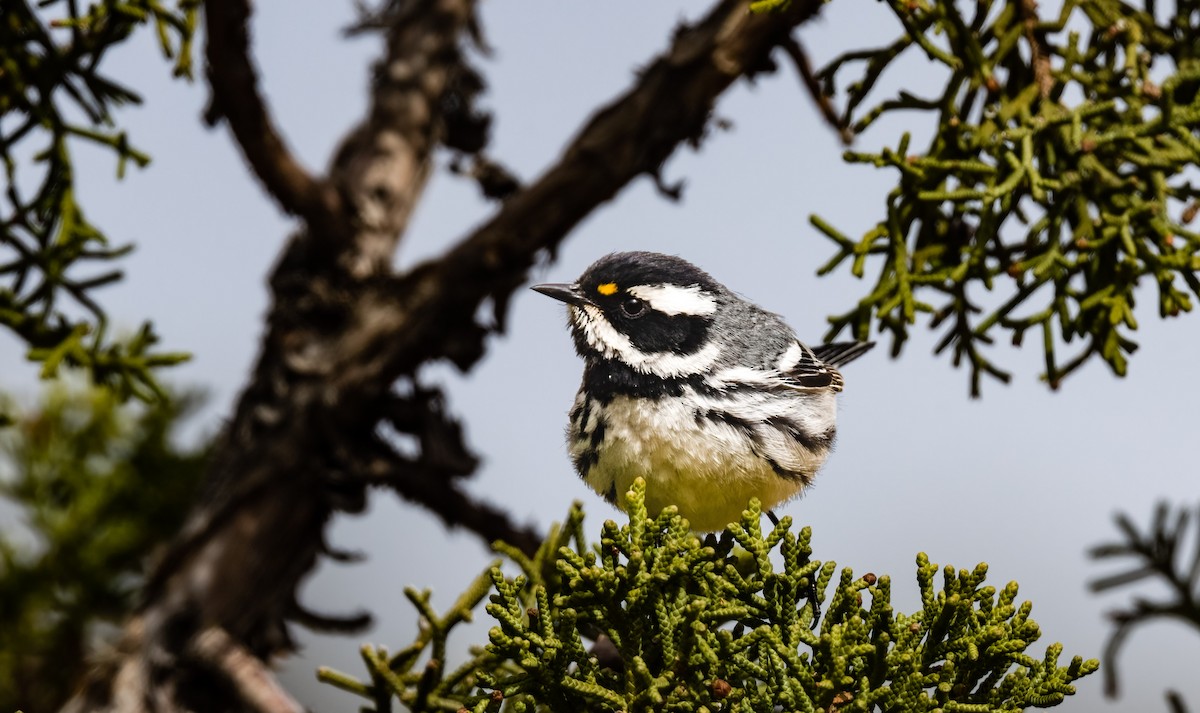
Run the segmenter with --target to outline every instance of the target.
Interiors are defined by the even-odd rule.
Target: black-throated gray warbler
[[[639,475],[647,480],[646,505],[652,514],[673,503],[696,530],[712,531],[738,520],[750,497],[757,497],[766,511],[802,492],[825,462],[835,437],[836,395],[844,386],[837,368],[866,352],[872,343],[836,343],[809,349],[780,318],[733,293],[702,270],[678,257],[648,252],[611,253],[592,264],[574,284],[540,284],[531,288],[566,303],[576,350],[586,363],[582,383],[569,416],[568,450],[580,477],[614,504]]]

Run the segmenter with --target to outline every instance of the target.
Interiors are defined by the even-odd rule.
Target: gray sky
[[[814,529],[815,556],[861,572],[890,573],[898,609],[917,609],[914,556],[924,550],[934,562],[968,568],[986,560],[994,585],[1016,579],[1044,633],[1031,654],[1061,640],[1068,655],[1099,656],[1109,628],[1102,614],[1127,602],[1127,593],[1097,599],[1085,584],[1104,571],[1085,559],[1086,547],[1113,536],[1112,513],[1121,508],[1143,523],[1161,497],[1192,503],[1193,415],[1185,410],[1195,393],[1195,317],[1162,323],[1148,291],[1139,309],[1142,346],[1123,381],[1093,363],[1053,394],[1037,381],[1042,356],[1035,350],[997,349],[999,361],[1017,372],[1013,386],[986,383],[982,401],[967,398],[967,374],[930,353],[935,340],[920,327],[900,360],[889,360],[886,344],[847,368],[837,449],[811,492],[781,510]],[[115,241],[138,243],[124,282],[102,295],[117,322],[132,327],[145,317],[153,319],[168,346],[194,352],[194,362],[169,374],[174,384],[207,386],[213,399],[192,432],[213,432],[229,409],[256,353],[266,301],[264,277],[291,227],[250,177],[225,131],[200,129],[205,86],[172,81],[147,32],[104,68],[143,93],[148,105],[120,114],[135,144],[155,157],[152,166],[115,185],[110,156],[81,148],[81,201]],[[699,153],[681,152],[667,165],[666,178],[687,180],[683,204],[666,203],[643,179],[585,222],[536,281],[570,281],[598,256],[614,250],[645,249],[682,254],[740,293],[783,315],[809,342],[821,339],[827,314],[846,310],[870,286],[842,274],[817,280],[814,270],[832,254],[831,244],[807,224],[812,211],[855,236],[878,221],[893,174],[843,163],[833,134],[821,124],[790,66],[780,73],[729,92],[717,109],[734,127],[710,136]],[[664,46],[673,24],[700,11],[696,2],[541,2],[483,3],[485,29],[497,53],[482,65],[491,87],[485,103],[496,111],[492,153],[527,180],[544,169],[594,107],[627,87],[636,68]],[[546,525],[582,499],[591,532],[615,513],[575,477],[563,448],[563,426],[582,370],[567,336],[561,305],[529,291],[514,300],[509,334],[491,342],[487,359],[466,379],[447,368],[429,369],[427,379],[449,385],[451,407],[466,421],[470,443],[486,459],[470,490],[523,520]],[[366,565],[322,567],[304,588],[307,604],[323,612],[370,608],[378,623],[365,637],[317,637],[302,631],[303,655],[283,663],[283,677],[308,705],[323,711],[358,709],[358,699],[310,682],[319,663],[360,674],[359,639],[400,648],[415,634],[415,614],[401,593],[403,586],[432,587],[436,606],[446,607],[491,558],[475,536],[444,532],[431,516],[386,494],[376,493],[367,516],[339,518],[332,541],[370,553]],[[365,109],[367,70],[378,49],[376,40],[342,41],[337,31],[351,19],[350,2],[263,3],[254,18],[255,48],[269,100],[293,148],[310,167],[323,168],[340,138]],[[1166,710],[1161,693],[1172,686],[1200,705],[1194,662],[1200,654],[1200,638],[1177,627],[1156,626],[1131,639],[1121,660],[1126,694],[1115,703],[1103,700],[1099,675],[1085,680],[1063,710]],[[490,212],[472,185],[439,172],[396,259],[402,266],[441,251]],[[801,35],[819,60],[846,46],[873,46],[897,32],[885,8],[869,0],[841,0]],[[0,387],[28,398],[38,388],[15,340],[0,337]],[[865,135],[855,148],[868,151],[893,142],[900,129],[926,132],[911,115]],[[485,641],[489,618],[480,611],[477,624],[451,640],[460,649]],[[918,59],[905,70],[926,84],[936,80]]]

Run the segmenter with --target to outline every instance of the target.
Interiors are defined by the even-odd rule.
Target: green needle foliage
[[[362,649],[371,679],[366,683],[324,668],[317,673],[320,679],[369,699],[376,711],[391,711],[396,699],[409,710],[536,711],[1012,711],[1055,705],[1074,692],[1073,681],[1098,669],[1098,662],[1077,657],[1060,667],[1061,644],[1050,645],[1040,659],[1025,652],[1041,635],[1028,602],[1017,605],[1017,583],[998,589],[985,584],[986,564],[969,571],[945,567],[937,587],[938,568],[922,554],[916,560],[922,608],[909,616],[892,610],[890,577],[855,576],[851,569],[810,559],[810,529],[792,533],[790,517],[764,532],[756,501],[720,538],[699,539],[672,507],[651,520],[644,509],[645,484],[639,481],[628,495],[629,524],[605,523],[597,547],[585,544],[582,512],[577,505],[532,559],[499,544],[522,572],[511,579],[493,565],[444,616],[431,611],[427,593],[407,592],[423,618],[416,642],[396,654],[369,646]],[[446,636],[488,593],[494,590],[485,609],[496,621],[487,644],[462,666],[445,673]],[[599,634],[606,644],[592,648],[584,641]],[[814,598],[826,611],[817,621]]]
[[[1190,311],[1200,290],[1200,234],[1186,227],[1200,209],[1199,192],[1188,169],[1200,161],[1200,25],[1200,1],[1177,0],[1165,24],[1156,23],[1154,0],[1139,8],[1118,0],[1065,0],[1057,17],[1040,17],[1032,0],[979,0],[969,5],[948,0],[886,0],[903,32],[886,47],[843,53],[818,74],[827,94],[845,96],[844,124],[860,134],[885,114],[902,111],[926,116],[934,138],[917,151],[906,133],[895,148],[844,154],[847,161],[896,170],[899,181],[886,200],[885,217],[861,237],[852,239],[815,215],[811,222],[834,242],[838,251],[819,273],[826,274],[844,264],[859,278],[873,265],[876,285],[853,309],[831,318],[830,339],[845,330],[865,339],[873,327],[892,336],[892,354],[899,354],[919,313],[929,315],[931,328],[943,330],[937,352],[951,349],[954,363],[970,365],[972,394],[978,396],[983,373],[1007,382],[1011,376],[984,354],[999,329],[1018,345],[1032,329],[1045,352],[1045,378],[1052,387],[1094,357],[1124,376],[1137,324],[1134,308],[1137,285],[1153,282],[1162,317]],[[869,104],[867,100],[882,75],[911,50],[945,71],[946,82],[934,96],[919,96],[905,89]]]
[[[129,161],[144,167],[151,159],[131,145],[125,132],[115,125],[111,110],[121,105],[141,102],[135,93],[102,74],[99,68],[108,52],[125,42],[141,24],[155,26],[165,55],[174,59],[175,74],[191,77],[191,48],[200,0],[181,0],[174,9],[150,0],[94,2],[83,8],[73,0],[40,2],[36,9],[24,0],[5,0],[0,23],[0,148],[7,179],[0,211],[0,322],[29,345],[28,358],[43,365],[43,378],[53,376],[61,365],[87,368],[96,383],[108,384],[124,397],[149,398],[162,395],[151,369],[184,361],[186,355],[153,350],[157,339],[148,323],[130,340],[113,340],[108,333],[106,313],[93,296],[94,291],[123,277],[113,264],[132,247],[115,247],[82,211],[75,181],[72,150],[73,142],[89,143],[111,151],[117,159],[117,177],[122,176]]]
[[[3,520],[23,520],[23,527],[9,527],[0,533],[0,710],[54,711],[65,702],[87,661],[87,653],[108,629],[110,634],[132,609],[145,567],[156,546],[166,541],[178,529],[202,477],[204,452],[178,450],[168,440],[173,426],[196,399],[122,405],[110,388],[70,388],[57,384],[36,411],[20,416],[14,426],[0,433],[0,504],[4,509]]]

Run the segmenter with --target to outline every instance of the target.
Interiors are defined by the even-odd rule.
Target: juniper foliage
[[[629,523],[604,522],[598,546],[585,543],[582,512],[577,504],[532,559],[501,544],[497,546],[521,571],[510,578],[492,565],[444,616],[431,611],[427,593],[406,592],[423,617],[417,641],[395,654],[368,645],[361,650],[370,675],[367,682],[321,668],[320,679],[369,699],[376,711],[392,711],[395,700],[409,710],[528,711],[765,711],[1012,711],[1056,705],[1075,692],[1074,681],[1097,670],[1098,662],[1077,657],[1060,667],[1061,644],[1052,644],[1039,659],[1026,652],[1041,635],[1028,602],[1017,604],[1017,583],[998,588],[985,584],[986,564],[968,570],[942,569],[941,587],[936,584],[939,567],[918,554],[917,579],[923,607],[910,615],[893,611],[890,579],[811,559],[811,529],[793,532],[789,517],[764,532],[757,502],[720,538],[699,539],[672,507],[650,519],[644,505],[645,485],[640,480],[628,495]],[[497,621],[472,659],[447,674],[445,667],[446,637],[490,591],[486,612]],[[616,656],[599,656],[584,639],[606,636]],[[816,618],[814,596],[825,613]]]
[[[115,263],[133,247],[113,245],[101,229],[88,219],[82,207],[75,177],[73,147],[82,142],[113,152],[119,179],[130,162],[143,167],[151,161],[114,122],[114,109],[141,101],[137,94],[102,72],[100,66],[108,53],[123,43],[140,25],[153,25],[177,75],[191,77],[191,48],[200,0],[183,0],[174,8],[153,0],[104,0],[82,6],[74,1],[52,0],[32,5],[25,0],[6,0],[0,26],[0,129],[0,152],[7,178],[0,210],[0,325],[11,330],[29,346],[28,359],[42,364],[43,379],[55,375],[61,365],[86,368],[96,383],[107,384],[123,397],[135,396],[147,399],[163,395],[151,370],[186,360],[186,355],[154,349],[158,339],[148,322],[130,339],[112,339],[105,311],[93,293],[123,277]]]
[[[199,402],[192,397],[123,404],[110,388],[69,386],[57,381],[37,408],[21,414],[12,427],[0,433],[0,504],[9,523],[0,532],[0,710],[55,711],[64,703],[89,661],[88,650],[108,637],[134,607],[152,553],[178,528],[202,479],[206,449],[181,449],[171,443],[172,428]]]
[[[1189,169],[1200,160],[1200,2],[1176,0],[1173,11],[1156,15],[1155,0],[1138,6],[1117,0],[1065,0],[1055,15],[1043,16],[1033,0],[980,0],[966,5],[949,0],[886,0],[901,29],[896,39],[882,47],[845,52],[817,73],[825,93],[844,100],[843,126],[860,134],[883,116],[905,111],[908,127],[924,120],[933,133],[928,145],[918,149],[907,132],[892,149],[845,153],[845,161],[896,170],[898,180],[876,225],[854,239],[815,215],[811,222],[836,245],[835,255],[818,271],[824,275],[846,265],[857,278],[874,269],[874,286],[852,309],[830,318],[829,340],[845,330],[864,340],[872,329],[891,335],[893,355],[901,351],[919,314],[928,315],[930,327],[941,332],[937,350],[970,367],[971,395],[978,395],[983,374],[1008,382],[1011,376],[986,353],[1000,331],[1018,345],[1032,331],[1044,352],[1045,379],[1053,388],[1084,363],[1101,360],[1117,375],[1125,375],[1137,325],[1134,308],[1139,284],[1154,285],[1162,318],[1190,311],[1200,290],[1200,234],[1187,226],[1200,210],[1200,192]],[[921,96],[909,87],[869,101],[883,74],[912,52],[944,71],[945,81],[933,95]],[[766,10],[781,0],[758,2]]]

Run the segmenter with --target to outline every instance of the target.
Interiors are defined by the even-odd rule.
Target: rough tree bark
[[[647,65],[627,92],[596,112],[552,167],[523,187],[483,156],[488,118],[472,105],[483,81],[468,64],[465,47],[478,39],[475,0],[397,0],[363,25],[386,34],[386,54],[374,68],[369,116],[344,140],[326,176],[312,175],[290,154],[260,93],[250,56],[248,0],[207,0],[206,5],[208,75],[213,97],[207,119],[227,122],[250,167],[277,203],[300,222],[271,275],[272,304],[260,356],[216,452],[204,497],[155,569],[138,612],[125,626],[122,641],[84,682],[66,710],[175,711],[296,711],[301,707],[274,681],[263,662],[290,649],[287,622],[347,630],[365,626],[367,615],[339,618],[308,613],[296,601],[296,585],[321,555],[341,556],[324,545],[325,526],[333,511],[360,511],[370,485],[383,485],[435,512],[450,526],[466,527],[489,540],[501,538],[530,551],[539,539],[537,533],[465,494],[460,483],[477,465],[439,392],[417,382],[418,367],[444,358],[466,371],[482,356],[489,333],[503,331],[507,302],[537,261],[552,258],[557,245],[576,224],[641,174],[657,178],[659,167],[681,143],[701,140],[717,97],[738,78],[773,69],[772,51],[788,45],[792,29],[815,14],[819,0],[798,0],[780,14],[751,15],[745,1],[723,0],[697,23],[679,28],[666,52]],[[397,274],[391,261],[431,170],[431,155],[440,145],[471,158],[486,193],[503,198],[491,218],[436,259]],[[415,438],[420,447],[416,457],[400,455],[378,434],[382,423]],[[493,322],[477,322],[479,307],[490,299]]]

